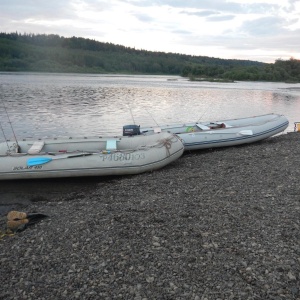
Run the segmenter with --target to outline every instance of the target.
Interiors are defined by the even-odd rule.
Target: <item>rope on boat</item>
[[[16,153],[9,151],[8,150],[6,154],[0,154],[0,157],[8,157],[6,156],[16,157],[27,156],[30,154],[26,153]]]
[[[172,145],[172,143],[171,139],[164,139],[162,142],[163,146],[165,146],[167,153],[168,156],[172,155],[170,154],[170,150]]]
[[[109,153],[133,153],[137,151],[147,151],[152,148],[156,148],[154,147],[160,148],[165,147],[167,152],[168,157],[169,156],[171,155],[170,150],[172,146],[172,143],[177,141],[178,139],[174,136],[170,137],[172,138],[167,138],[159,140],[158,142],[152,145],[147,145],[138,147],[134,149],[118,150],[113,150]]]
[[[163,139],[158,141],[157,147],[165,147],[167,152],[168,157],[169,156],[171,155],[170,150],[172,146],[172,143],[175,142],[175,136],[171,136],[173,137]]]
[[[172,143],[176,142],[179,138],[174,135],[170,137],[159,140],[154,144],[150,145],[144,145],[138,146],[132,149],[116,150],[93,150],[87,151],[77,150],[69,152],[64,153],[56,152],[45,152],[37,154],[41,156],[48,155],[56,157],[54,156],[65,154],[83,154],[92,155],[103,154],[124,153],[133,153],[137,151],[147,151],[152,148],[156,148],[154,147],[160,148],[165,147],[167,152],[168,157],[169,156],[171,155],[170,150],[172,146]],[[5,154],[0,154],[0,157],[7,157],[8,155],[14,157],[27,156],[31,157],[32,155],[25,152],[23,153],[16,153],[9,151]]]

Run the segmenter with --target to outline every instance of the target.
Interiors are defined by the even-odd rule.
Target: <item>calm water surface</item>
[[[300,121],[300,84],[242,82],[230,83],[189,82],[186,78],[166,76],[143,76],[56,74],[19,73],[0,73],[0,117],[1,123],[0,140],[13,138],[12,127],[18,139],[28,137],[98,135],[121,135],[123,125],[130,124],[136,124],[145,126],[183,122],[215,120],[230,118],[237,118],[270,113],[280,113],[286,115],[290,122],[287,131],[292,131],[294,121]]]

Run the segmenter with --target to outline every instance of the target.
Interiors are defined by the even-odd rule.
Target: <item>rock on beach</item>
[[[260,142],[242,146],[187,152],[178,160],[158,171],[132,176],[93,179],[95,184],[89,188],[55,196],[50,199],[46,197],[22,206],[23,211],[44,213],[49,217],[19,233],[1,238],[0,265],[0,299],[200,299],[300,299],[300,190],[299,186],[300,170],[300,133],[289,133],[276,136]]]

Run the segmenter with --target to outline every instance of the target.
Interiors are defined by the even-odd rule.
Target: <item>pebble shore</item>
[[[12,236],[3,236],[0,241],[0,299],[36,299],[41,300],[58,299],[170,299],[208,300],[213,299],[300,299],[300,133],[287,133],[260,142],[242,146],[187,152],[178,160],[158,171],[138,175],[101,179],[88,191],[78,191],[44,201],[32,202],[23,207],[23,211],[43,213],[49,217]]]

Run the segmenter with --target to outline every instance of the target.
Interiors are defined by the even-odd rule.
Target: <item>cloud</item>
[[[247,35],[256,36],[258,35],[261,36],[263,35],[268,37],[268,36],[272,35],[273,36],[284,32],[285,31],[283,27],[284,23],[285,23],[283,19],[279,17],[274,17],[270,16],[272,17],[267,17],[255,19],[254,20],[246,21],[243,24],[238,30],[239,32],[247,34]]]
[[[71,18],[75,16],[73,9],[72,4],[67,1],[52,0],[50,1],[41,2],[40,6],[36,1],[30,0],[16,0],[12,1],[1,1],[0,6],[0,12],[1,16],[10,19],[14,20],[18,19],[37,18],[57,19],[62,18]]]
[[[149,23],[147,22],[152,22],[156,19],[151,16],[147,14],[141,13],[143,14],[133,13],[131,14],[136,17],[139,21]]]
[[[236,17],[233,15],[224,15],[220,16],[212,16],[207,18],[206,20],[210,22],[216,22],[227,21],[232,20]]]
[[[205,17],[213,15],[220,14],[218,11],[210,10],[202,10],[200,11],[193,12],[187,11],[182,11],[181,13],[183,14],[196,16],[201,17]]]

